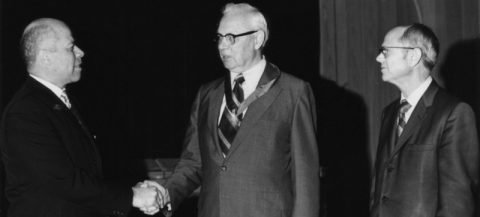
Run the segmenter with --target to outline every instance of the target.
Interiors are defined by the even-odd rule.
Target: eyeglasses
[[[417,48],[419,47],[406,47],[390,46],[383,46],[378,50],[378,54],[381,54],[386,55],[388,53],[388,49],[407,49],[412,50]]]
[[[220,44],[222,40],[222,38],[225,38],[227,43],[227,45],[231,45],[235,44],[236,40],[234,40],[238,37],[249,35],[257,32],[259,30],[254,30],[256,31],[250,31],[238,34],[235,34],[229,33],[225,35],[223,35],[219,33],[217,33],[216,38],[213,40],[218,44]]]

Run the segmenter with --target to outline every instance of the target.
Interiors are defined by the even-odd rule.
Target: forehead
[[[382,45],[385,46],[389,46],[400,45],[404,44],[400,41],[400,39],[403,34],[405,30],[405,28],[401,27],[397,27],[388,32],[385,37]]]
[[[235,14],[228,14],[223,17],[222,18],[219,24],[218,30],[218,33],[223,34],[227,34],[229,33],[236,34],[252,30],[252,27],[249,16],[246,14],[237,13]]]

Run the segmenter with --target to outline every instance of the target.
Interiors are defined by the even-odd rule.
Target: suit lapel
[[[380,140],[381,150],[380,151],[384,153],[382,156],[388,156],[392,153],[395,141],[396,120],[398,107],[399,105],[398,100],[396,100],[395,103],[390,106],[385,112],[386,117],[385,118],[384,122],[382,123],[383,129],[382,127],[382,132],[380,132],[381,137]]]
[[[51,90],[44,86],[40,83],[32,78],[29,77],[27,80],[27,84],[38,97],[51,109],[60,122],[56,123],[59,125],[65,126],[65,124],[75,123],[75,119],[73,115],[65,105]],[[62,127],[64,129],[61,129],[67,138],[63,138],[65,142],[65,147],[70,154],[71,158],[76,162],[80,162],[84,159],[79,159],[76,154],[78,150],[71,146],[68,138],[75,138],[73,134],[71,134],[68,128]]]
[[[428,113],[428,109],[432,104],[438,89],[438,87],[434,80],[432,82],[423,95],[417,104],[410,118],[405,126],[404,130],[400,137],[399,137],[392,156],[399,152],[400,149],[405,145],[407,140],[411,137],[414,132],[418,131],[425,117]]]
[[[280,77],[280,73],[279,69],[275,66],[269,63],[267,63],[266,67],[262,76],[257,86],[258,87],[267,83],[273,79],[277,77],[277,80],[271,87],[268,92],[253,102],[248,108],[244,118],[238,131],[232,143],[227,159],[232,155],[245,138],[253,130],[254,126],[259,119],[270,106],[281,91],[281,87],[279,85],[275,85]]]
[[[220,148],[218,130],[218,126],[221,108],[224,96],[224,84],[225,80],[221,80],[212,91],[212,95],[209,99],[207,104],[210,105],[208,113],[209,117],[207,118],[208,122],[208,129],[211,129],[211,139],[213,142],[215,150],[214,152],[216,156],[215,155],[215,160],[220,164],[223,159],[223,155]],[[228,79],[228,76],[225,76],[225,79]]]
[[[80,125],[77,119],[61,100],[49,89],[34,79],[29,77],[26,83],[29,88],[50,108],[57,119],[53,120],[58,129],[62,131],[60,134],[65,144],[65,148],[69,154],[73,162],[77,163],[79,165],[88,165],[92,159],[90,158],[85,158],[85,154],[80,154],[86,147],[82,147],[75,144],[79,144],[90,145],[89,149],[94,151],[93,155],[87,152],[87,156],[95,158],[99,175],[101,175],[101,167],[99,155],[93,140],[90,136]],[[79,138],[72,132],[71,128],[78,128],[87,138],[90,144],[86,144],[80,141],[71,141]]]

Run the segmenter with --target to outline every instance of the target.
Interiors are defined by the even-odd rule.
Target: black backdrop
[[[182,146],[182,141],[194,95],[201,84],[223,75],[225,72],[218,57],[215,43],[213,43],[221,8],[227,1],[216,0],[204,1],[155,1],[151,0],[127,1],[114,1],[10,0],[1,2],[1,54],[1,108],[3,108],[27,76],[18,51],[18,42],[25,26],[34,19],[42,17],[52,17],[65,21],[71,28],[77,44],[84,52],[81,81],[68,86],[71,95],[80,102],[82,113],[92,131],[97,135],[97,140],[107,172],[114,176],[127,174],[132,161],[145,158],[173,158],[179,156]],[[305,79],[318,75],[318,50],[319,44],[318,1],[271,0],[251,3],[259,7],[267,17],[271,34],[265,53],[267,60],[274,62],[283,70]]]

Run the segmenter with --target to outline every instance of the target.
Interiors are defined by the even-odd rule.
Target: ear
[[[50,62],[51,62],[49,53],[42,49],[41,49],[38,54],[37,59],[36,57],[36,61],[38,61],[46,65],[50,64]]]
[[[409,56],[409,60],[410,64],[412,67],[417,65],[421,62],[422,58],[422,52],[420,48],[416,48],[412,50],[411,51]]]
[[[259,31],[255,33],[255,49],[259,49],[263,46],[265,39],[265,33],[263,31],[259,30]]]

